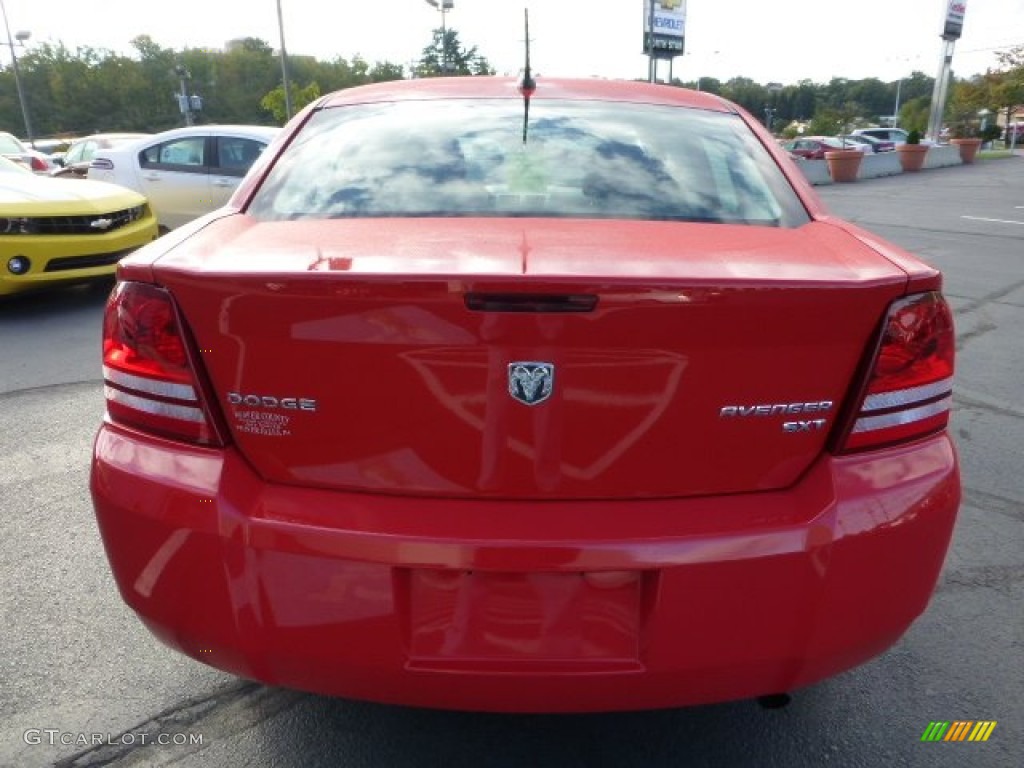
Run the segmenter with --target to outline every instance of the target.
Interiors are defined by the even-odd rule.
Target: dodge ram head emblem
[[[547,400],[553,391],[554,367],[552,363],[519,361],[508,364],[508,387],[509,393],[514,399],[527,405],[535,405]]]

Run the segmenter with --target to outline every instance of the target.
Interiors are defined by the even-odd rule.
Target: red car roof
[[[633,81],[594,79],[579,79],[537,78],[537,87],[533,99],[577,99],[618,101],[628,103],[642,103],[692,107],[723,112],[735,112],[731,105],[715,95],[681,88]],[[464,98],[521,98],[517,88],[518,80],[506,77],[456,77],[452,78],[430,78],[395,81],[345,89],[326,96],[319,106],[331,107],[364,102]]]

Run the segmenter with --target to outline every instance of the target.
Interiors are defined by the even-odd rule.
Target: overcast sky
[[[939,67],[941,27],[947,0],[889,0],[885,2],[836,2],[832,0],[688,0],[686,55],[675,60],[673,74],[684,79],[709,76],[724,80],[741,74],[760,82],[793,83],[804,78],[823,83],[834,77],[895,79],[916,69],[933,76]],[[446,15],[448,25],[457,29],[464,44],[477,46],[500,73],[515,74],[522,65],[523,5],[530,6],[531,62],[540,75],[593,76],[627,78],[646,78],[646,60],[642,55],[643,0],[536,0],[526,3],[503,0],[455,0],[455,8]],[[222,47],[229,38],[258,37],[278,48],[277,0],[4,0],[12,33],[27,29],[33,34],[28,44],[60,41],[73,50],[84,45],[131,54],[130,39],[146,33],[163,47]],[[419,56],[441,14],[422,0],[281,0],[287,52],[329,59],[359,55],[371,62],[382,60],[406,64]],[[1024,0],[968,0],[963,35],[957,45],[953,68],[962,77],[995,65],[994,50],[1024,44]],[[6,49],[0,52],[0,61],[9,62]]]

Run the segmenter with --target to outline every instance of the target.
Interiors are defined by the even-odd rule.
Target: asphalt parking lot
[[[958,363],[953,429],[962,460],[965,495],[951,552],[930,607],[898,645],[876,661],[795,694],[789,707],[768,711],[749,701],[675,710],[602,715],[514,716],[418,710],[325,698],[243,682],[168,651],[148,634],[117,596],[98,537],[87,492],[89,446],[103,408],[98,345],[104,291],[78,287],[0,303],[0,668],[0,767],[172,765],[181,766],[672,766],[1024,766],[1024,392],[1024,157],[823,188],[820,193],[832,210],[921,255],[943,270],[957,322]],[[929,743],[920,740],[930,722],[996,721],[987,743]]]

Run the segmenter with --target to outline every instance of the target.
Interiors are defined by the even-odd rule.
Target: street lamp
[[[442,49],[441,53],[442,57],[441,67],[442,73],[446,74],[448,70],[447,48],[448,48],[446,29],[446,12],[454,8],[454,0],[426,0],[427,3],[433,7],[438,9],[441,14],[442,28]]]
[[[11,34],[5,6],[2,0],[0,0],[0,11],[2,11],[7,39],[6,45],[10,47],[15,82],[26,132],[26,137],[30,145],[34,148],[34,138],[25,97],[22,85],[15,47]],[[31,35],[30,31],[21,30],[16,33],[16,38],[23,46],[25,41],[29,39]]]

